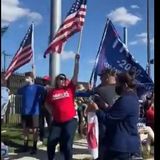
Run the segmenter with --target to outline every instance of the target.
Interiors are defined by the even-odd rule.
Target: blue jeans
[[[58,143],[60,143],[60,150],[61,152],[64,156],[65,160],[72,160],[72,147],[75,133],[77,126],[77,120],[74,118],[64,123],[60,123],[52,122],[50,130],[48,139],[47,148],[48,160],[53,160],[55,156],[55,148]]]

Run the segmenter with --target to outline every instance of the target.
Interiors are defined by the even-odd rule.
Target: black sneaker
[[[16,148],[15,153],[19,153],[28,152],[29,151],[29,147],[23,147],[18,149],[17,150]]]
[[[37,149],[32,148],[31,152],[29,153],[32,155],[37,154]]]

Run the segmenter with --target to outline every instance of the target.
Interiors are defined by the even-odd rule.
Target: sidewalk
[[[88,149],[86,139],[82,139],[74,141],[73,150],[73,160],[92,160],[91,156]],[[38,152],[36,155],[32,156],[27,152],[28,153],[18,153],[20,154],[13,153],[8,154],[10,155],[10,159],[13,160],[47,160],[47,157],[46,146],[44,147],[39,147]],[[58,153],[56,156],[56,160],[61,160],[60,156]],[[154,158],[149,158],[147,159],[143,159],[146,160],[154,160]],[[58,150],[59,149],[55,150],[58,151]]]
[[[73,153],[73,160],[81,160],[86,159],[84,160],[89,160],[91,159],[91,155],[90,155],[87,147],[87,143],[85,139],[81,139],[81,140],[74,141],[73,150],[74,148]],[[27,152],[28,153],[18,153],[20,154],[13,153],[9,153],[10,157],[10,159],[15,160],[46,160],[47,158],[46,147],[39,147],[38,152],[36,155],[32,156]],[[61,159],[59,154],[57,154],[56,159],[56,160],[60,160]]]

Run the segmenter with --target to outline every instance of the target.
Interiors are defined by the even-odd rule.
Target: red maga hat
[[[50,81],[51,80],[50,76],[44,76],[43,79],[44,80]]]

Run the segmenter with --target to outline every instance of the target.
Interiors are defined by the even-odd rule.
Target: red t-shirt
[[[65,88],[59,89],[51,89],[48,93],[46,98],[46,102],[52,107],[52,111],[53,119],[57,122],[61,122],[59,123],[65,122],[72,119],[76,114],[76,111],[74,105],[75,89],[75,85],[71,82]]]
[[[151,106],[146,112],[146,121],[147,125],[151,127],[153,130],[154,126],[154,108]]]

